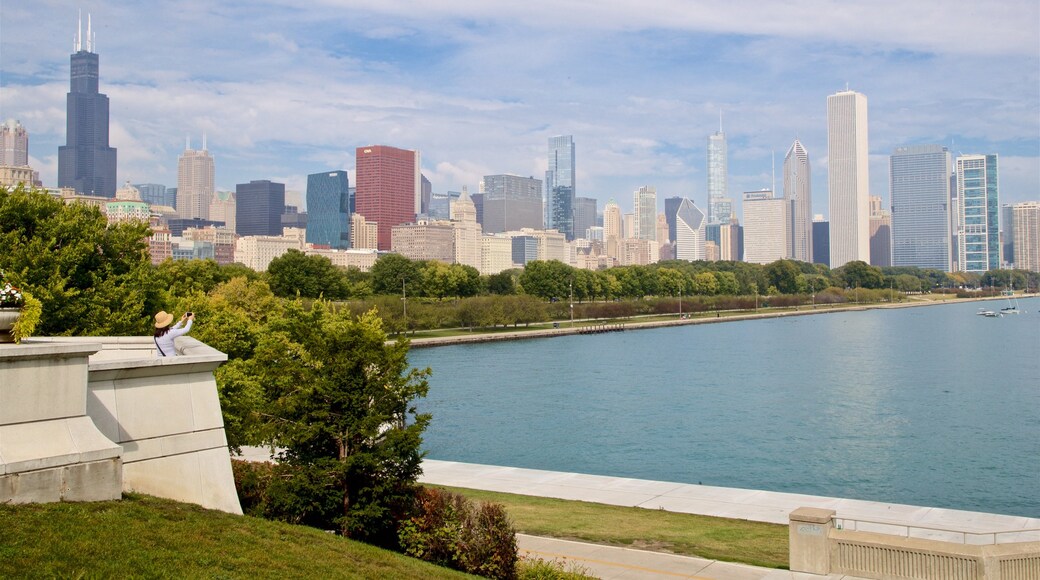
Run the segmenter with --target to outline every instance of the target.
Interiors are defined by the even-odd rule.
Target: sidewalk
[[[912,537],[960,542],[965,535],[969,537],[999,534],[999,542],[1040,541],[1040,518],[1034,518],[819,496],[623,478],[485,465],[425,459],[420,482],[491,491],[646,508],[788,525],[788,513],[802,506],[836,510],[836,517],[851,525],[856,519],[859,530],[901,535],[912,533]]]
[[[573,563],[583,568],[588,574],[607,580],[673,580],[679,578],[713,580],[856,580],[853,576],[831,575],[827,576],[793,572],[677,555],[517,534],[517,542],[522,556]]]

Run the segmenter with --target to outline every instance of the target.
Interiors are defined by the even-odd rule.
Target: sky
[[[111,98],[111,145],[118,149],[118,182],[176,184],[177,159],[190,136],[192,148],[200,148],[203,133],[215,161],[218,190],[261,178],[285,183],[289,191],[305,191],[307,174],[346,168],[353,184],[355,147],[379,144],[420,150],[423,170],[436,192],[476,190],[482,175],[509,173],[544,179],[549,136],[574,135],[578,194],[632,209],[633,191],[646,184],[656,187],[660,209],[666,197],[685,196],[706,209],[706,142],[721,123],[729,144],[729,197],[774,186],[782,190],[782,162],[795,137],[802,141],[811,156],[813,212],[827,214],[826,97],[848,87],[868,96],[871,193],[888,199],[888,157],[896,146],[931,143],[947,145],[953,153],[998,153],[1001,204],[1040,199],[1040,1],[983,2],[955,0],[733,0],[725,3],[696,0],[379,0],[224,0],[132,1],[0,0],[0,119],[17,118],[30,134],[30,162],[48,187],[56,186],[58,147],[64,144],[70,57],[81,12],[84,29],[89,12],[100,58],[100,90]]]

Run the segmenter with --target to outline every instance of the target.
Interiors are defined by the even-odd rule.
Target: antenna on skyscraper
[[[207,150],[207,136],[205,132],[203,133],[202,142],[202,149],[203,151]]]
[[[78,14],[77,31],[74,42],[74,52],[78,52],[81,50],[82,30],[82,14],[80,9]]]
[[[87,41],[87,52],[94,52],[93,41],[93,37],[91,19],[91,15],[92,14],[88,13]]]
[[[776,196],[775,179],[775,150],[772,150],[771,153],[772,169],[771,176],[771,190],[774,197]]]
[[[721,108],[720,107],[719,116],[719,122],[720,120],[719,129],[719,133],[723,133],[723,113]]]

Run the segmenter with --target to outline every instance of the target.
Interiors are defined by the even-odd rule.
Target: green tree
[[[781,294],[795,294],[799,292],[799,277],[802,273],[796,261],[781,259],[768,264],[765,268],[765,272],[768,284],[775,287]]]
[[[406,516],[411,508],[420,469],[422,434],[431,417],[417,412],[415,401],[427,394],[429,370],[408,369],[406,339],[389,345],[379,317],[373,310],[355,318],[332,311],[326,302],[316,302],[309,310],[296,301],[287,307],[284,318],[271,325],[271,332],[263,337],[253,360],[267,390],[268,438],[284,449],[280,461],[325,473],[342,495],[342,511],[334,521],[346,536],[386,546],[397,544],[396,522]]]
[[[520,278],[520,284],[526,294],[537,296],[546,300],[563,299],[569,296],[569,283],[573,278],[572,272],[573,268],[557,260],[549,261],[534,261],[527,263]]]
[[[371,270],[371,283],[373,292],[378,295],[396,295],[402,293],[402,279],[408,285],[414,285],[417,289],[421,283],[422,275],[421,271],[423,264],[409,259],[398,254],[391,253],[380,257],[373,266]]]
[[[865,288],[876,289],[884,287],[885,282],[884,277],[880,268],[868,264],[862,261],[856,260],[847,263],[833,272],[844,282],[847,287],[854,288]]]
[[[296,249],[290,249],[287,253],[272,260],[267,269],[267,278],[271,289],[277,296],[290,298],[298,295],[305,298],[317,298],[321,296],[333,300],[349,298],[348,287],[345,277],[340,269],[333,265],[329,258],[322,256],[309,256]]]
[[[148,225],[143,223],[108,225],[106,219],[97,208],[78,203],[68,205],[42,191],[18,187],[11,190],[0,188],[0,265],[14,284],[28,291],[42,303],[42,312],[36,335],[130,335],[148,332],[150,318],[160,303],[161,292],[153,274],[147,250]]]
[[[718,291],[718,279],[710,272],[702,272],[695,275],[693,279],[693,293],[700,295],[715,295]]]
[[[490,294],[501,295],[509,295],[516,294],[517,289],[516,284],[516,280],[518,276],[518,270],[506,270],[495,274],[490,275],[487,279],[487,289]]]
[[[713,272],[718,282],[718,294],[730,296],[737,295],[740,288],[739,283],[735,275],[731,272],[718,271],[720,272]]]

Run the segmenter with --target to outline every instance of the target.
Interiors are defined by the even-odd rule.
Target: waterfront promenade
[[[969,544],[1040,542],[1040,519],[946,509],[786,493],[695,485],[434,460],[426,459],[423,463],[424,475],[419,479],[424,483],[518,494],[749,520],[787,525],[790,512],[798,507],[817,507],[836,510],[836,524],[850,530],[873,531],[906,537],[932,539]],[[637,579],[692,578],[723,580],[792,580],[854,578],[840,575],[821,576],[652,552],[519,534],[518,545],[524,554],[549,560],[573,561],[598,577],[608,579]]]
[[[941,300],[911,299],[905,302],[833,305],[825,304],[793,308],[734,313],[730,312],[715,316],[693,315],[688,318],[681,318],[676,314],[674,319],[641,322],[638,317],[627,319],[559,321],[557,328],[537,328],[533,329],[519,328],[489,332],[480,331],[444,337],[430,337],[416,336],[410,337],[410,345],[415,348],[510,340],[517,340],[563,336],[618,330],[630,330],[701,324],[706,324],[844,312],[940,305],[961,302],[988,300],[1004,300],[1003,296],[982,298]]]

